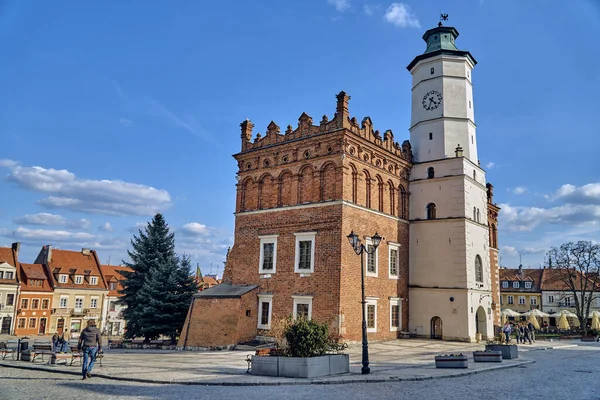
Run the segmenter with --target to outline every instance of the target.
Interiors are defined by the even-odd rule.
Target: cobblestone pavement
[[[348,400],[370,398],[412,399],[418,398],[459,399],[498,399],[502,398],[553,399],[587,400],[600,398],[600,385],[597,380],[600,375],[600,344],[583,344],[575,347],[567,347],[553,350],[529,352],[527,356],[537,362],[513,368],[460,377],[411,382],[367,383],[344,384],[338,385],[258,386],[249,387],[166,385],[120,382],[98,378],[82,381],[75,376],[50,373],[43,371],[0,368],[0,399],[14,400],[27,399],[58,399],[62,400],[87,398],[97,399],[241,399],[248,400],[269,398],[282,399],[309,399],[320,398]]]

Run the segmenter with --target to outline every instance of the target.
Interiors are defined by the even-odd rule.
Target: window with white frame
[[[96,309],[98,305],[98,298],[94,297],[93,296],[90,300],[90,308],[92,309]]]
[[[514,297],[510,295],[508,297],[508,304],[514,304]]]
[[[365,309],[367,328],[367,332],[377,332],[377,298],[367,298],[365,305],[366,311]]]
[[[306,232],[304,233],[295,233],[296,240],[295,257],[295,265],[294,272],[299,273],[314,273],[314,267],[315,240],[316,232]]]
[[[63,274],[59,275],[59,283],[67,283],[68,276],[66,274]]]
[[[276,273],[276,263],[277,245],[277,241],[278,235],[266,235],[264,236],[259,236],[260,242],[260,250],[259,269],[259,273],[266,274]]]
[[[313,296],[292,296],[293,300],[293,318],[295,319],[299,318],[312,319],[312,304]]]
[[[519,288],[520,286],[520,282],[518,281],[514,281],[513,284],[513,288]]]
[[[564,302],[565,303],[565,307],[571,307],[571,297],[567,297],[569,296],[565,297]]]
[[[69,297],[60,297],[59,304],[59,308],[67,308],[68,298]]]
[[[83,276],[79,275],[78,275],[76,276],[75,277],[75,284],[82,284],[83,282]]]
[[[93,285],[97,285],[97,277],[91,277],[90,280],[90,284]]]
[[[531,289],[532,285],[532,282],[528,281],[526,281],[525,284],[525,289]]]
[[[503,281],[502,284],[502,288],[508,288],[509,286],[509,282],[507,281]]]
[[[259,302],[258,307],[258,329],[271,329],[272,303],[273,295],[258,295]]]
[[[399,244],[391,243],[388,244],[389,250],[389,277],[397,279],[399,274]]]
[[[530,297],[530,305],[537,305],[537,298],[535,297]]]
[[[401,330],[402,326],[401,302],[401,298],[390,298],[390,331],[397,331]]]
[[[519,296],[519,303],[520,305],[524,305],[526,303],[525,298],[525,296]]]
[[[77,310],[81,310],[83,307],[84,298],[82,297],[79,297],[75,298],[75,309]]]
[[[13,278],[13,272],[7,271],[6,270],[4,279],[12,280]]]
[[[375,249],[371,238],[367,237],[365,240],[365,250],[363,254],[365,258],[366,269],[365,274],[367,276],[378,277],[378,257],[379,247]]]
[[[554,303],[554,296],[552,295],[548,295],[547,298],[549,303]]]

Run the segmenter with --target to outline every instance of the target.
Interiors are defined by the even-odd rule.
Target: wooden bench
[[[0,353],[2,356],[2,360],[4,360],[9,354],[11,355],[13,360],[15,359],[15,355],[16,351],[13,349],[7,347],[7,343],[3,342],[1,342],[0,345]]]
[[[108,343],[108,347],[109,349],[122,348],[123,346],[123,340],[109,340]]]
[[[66,353],[70,355],[71,359],[70,366],[78,359],[81,366],[83,358],[83,353],[80,349],[79,351],[77,345],[72,345],[70,346],[71,350],[71,353]],[[97,351],[96,357],[96,361],[100,363],[100,366],[102,366],[102,360],[104,356],[103,352],[98,353]]]
[[[34,362],[37,357],[41,355],[42,363],[44,360],[44,355],[51,355],[54,353],[51,344],[33,344],[33,357],[31,361]]]

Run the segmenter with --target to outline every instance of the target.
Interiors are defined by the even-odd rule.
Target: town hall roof
[[[237,298],[259,287],[256,285],[233,285],[229,283],[221,283],[221,284],[208,288],[195,294],[193,298]]]

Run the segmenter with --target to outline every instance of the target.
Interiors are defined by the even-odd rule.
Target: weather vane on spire
[[[442,23],[442,21],[447,21],[448,19],[448,15],[447,13],[444,13],[440,14],[440,21],[438,25],[440,28],[443,24]]]

